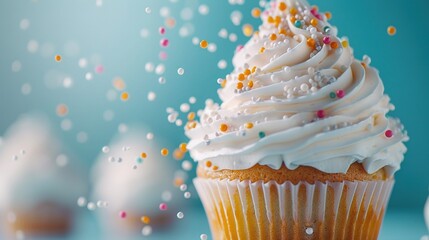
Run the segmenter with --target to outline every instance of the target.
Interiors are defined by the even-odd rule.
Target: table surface
[[[74,232],[70,236],[64,237],[40,237],[36,238],[29,236],[24,237],[27,240],[72,240],[76,239],[83,240],[113,239],[111,240],[122,239],[140,239],[161,240],[180,239],[193,240],[191,239],[200,240],[199,236],[204,233],[209,234],[209,228],[204,211],[200,208],[192,208],[185,212],[185,218],[181,220],[177,220],[174,225],[167,230],[161,231],[154,230],[152,234],[146,237],[140,234],[135,236],[119,237],[110,237],[102,236],[95,220],[95,216],[88,213],[82,215],[79,220]],[[428,234],[424,220],[423,211],[411,210],[400,210],[392,209],[387,212],[379,238],[379,240],[411,240],[415,239],[419,240],[423,236]]]

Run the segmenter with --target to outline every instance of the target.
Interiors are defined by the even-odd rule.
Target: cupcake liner
[[[195,178],[194,184],[202,201],[209,221],[212,234],[214,240],[227,239],[323,239],[363,239],[368,240],[377,238],[389,197],[394,184],[394,180],[372,181],[316,182],[312,184],[302,181],[297,183],[287,182],[281,184],[271,181],[266,183],[262,181],[252,182],[248,181]]]

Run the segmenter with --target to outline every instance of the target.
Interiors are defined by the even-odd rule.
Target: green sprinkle
[[[301,28],[302,24],[302,22],[298,20],[296,22],[295,20],[295,25],[297,28]]]
[[[259,136],[260,138],[264,138],[266,136],[265,132],[259,132]]]
[[[336,97],[336,93],[335,92],[331,92],[329,95],[331,99],[335,99]]]
[[[143,162],[143,158],[142,160],[139,156],[137,159],[136,157],[136,161],[139,165],[140,164]]]
[[[324,28],[324,32],[327,33],[330,31],[330,27],[329,26],[325,26]]]

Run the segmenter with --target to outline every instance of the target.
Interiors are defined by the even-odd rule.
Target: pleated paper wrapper
[[[392,188],[395,180],[377,181],[316,182],[312,184],[305,182],[299,182],[295,184],[288,182],[281,184],[272,181],[265,183],[261,181],[256,182],[233,180],[227,180],[196,178],[194,183],[206,211],[212,234],[212,239],[217,240],[229,239],[233,240],[242,239],[246,240],[285,239],[313,239],[352,240],[359,239],[366,240],[377,239]]]

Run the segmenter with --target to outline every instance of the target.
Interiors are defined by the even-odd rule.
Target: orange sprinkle
[[[265,47],[261,47],[259,52],[262,53],[265,51]]]
[[[219,167],[217,166],[213,166],[213,170],[215,171],[219,169]]]
[[[251,74],[251,70],[250,69],[246,69],[244,72],[244,74],[248,76],[249,75]]]
[[[280,29],[279,34],[285,35],[286,37],[287,33],[286,29]]]
[[[259,18],[261,14],[261,10],[258,8],[253,8],[251,12],[252,17],[257,18]]]
[[[396,29],[394,26],[389,26],[387,30],[388,34],[391,36],[395,35],[397,30]]]
[[[316,18],[312,18],[314,19],[311,19],[310,24],[315,27],[316,26],[318,25],[318,20]]]
[[[194,121],[188,123],[188,128],[191,129],[195,128],[196,126],[196,122]]]
[[[195,113],[194,112],[190,112],[187,117],[189,122],[190,121],[191,121],[195,119]]]
[[[249,88],[253,88],[254,84],[253,81],[249,81],[247,84]]]
[[[314,48],[316,43],[314,39],[312,38],[308,38],[307,41],[307,45],[312,48]]]
[[[256,66],[253,66],[252,71],[252,73],[255,73],[257,68]]]
[[[246,25],[243,25],[242,29],[243,33],[246,37],[250,37],[253,33],[253,29],[254,30],[252,25],[248,24],[244,24]]]
[[[162,150],[161,148],[161,155],[163,156],[167,156],[169,152],[167,148],[163,148]]]
[[[219,128],[219,130],[223,132],[227,132],[228,130],[228,125],[226,124],[221,124]]]
[[[277,35],[273,33],[273,34],[270,35],[270,39],[271,41],[275,41],[277,39]]]
[[[332,18],[332,14],[330,12],[326,12],[325,15],[328,20],[330,20]]]
[[[221,83],[221,87],[224,88],[226,85],[227,81],[225,80],[224,79]]]
[[[173,158],[176,160],[182,160],[184,157],[185,153],[183,152],[179,149],[175,149],[173,153]]]
[[[185,152],[183,153],[187,152],[187,144],[185,143],[181,143],[179,146],[180,151]]]
[[[330,46],[334,49],[337,49],[338,47],[338,43],[336,42],[331,42]]]
[[[292,17],[291,15],[290,20],[292,23],[295,23],[296,19],[293,15]]]
[[[343,39],[342,44],[343,48],[347,48],[349,45],[348,41],[344,40]]]
[[[278,7],[280,11],[282,11],[286,10],[287,6],[286,3],[282,2],[280,2]]]
[[[150,217],[146,216],[142,216],[141,218],[141,222],[145,224],[149,224],[150,222]]]
[[[272,16],[268,16],[267,20],[269,24],[270,23],[274,23],[274,18]]]
[[[204,49],[208,47],[208,42],[206,40],[202,40],[200,43],[200,47]]]
[[[290,14],[292,15],[296,15],[297,13],[297,9],[293,7],[290,9]]]
[[[178,177],[174,179],[174,185],[177,187],[181,186],[184,182],[183,178],[179,177]]]
[[[250,122],[249,122],[245,124],[245,126],[248,130],[249,129],[253,128],[254,124]]]
[[[140,154],[141,158],[145,159],[146,157],[147,159],[147,153],[143,152]]]
[[[238,89],[242,89],[243,87],[243,83],[242,82],[238,82],[236,88]]]
[[[68,109],[67,105],[63,104],[59,104],[56,109],[56,112],[58,116],[63,117],[67,115],[68,113]]]
[[[121,95],[121,100],[123,101],[127,101],[129,99],[129,95],[128,92],[123,92]]]
[[[245,79],[245,75],[242,73],[240,73],[237,78],[239,81],[244,81]]]
[[[275,18],[275,22],[277,26],[281,23],[281,17],[280,16],[276,16]]]
[[[55,55],[55,61],[60,62],[62,59],[61,55]]]
[[[206,164],[206,167],[210,168],[212,166],[212,162],[210,161],[206,161],[205,166]]]

